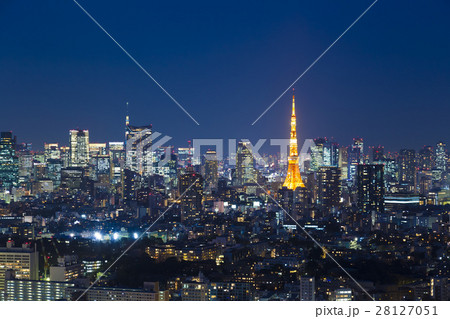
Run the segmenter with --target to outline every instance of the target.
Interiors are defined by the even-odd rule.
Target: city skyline
[[[0,124],[4,131],[11,130],[25,142],[30,142],[39,147],[45,142],[65,143],[64,135],[70,128],[90,129],[94,141],[122,141],[122,126],[128,100],[130,118],[143,120],[136,125],[152,124],[165,134],[173,136],[175,145],[183,145],[189,138],[283,138],[287,134],[282,130],[288,113],[289,96],[285,96],[254,126],[249,125],[369,4],[355,1],[343,8],[339,3],[322,2],[315,4],[289,2],[285,6],[262,3],[255,7],[245,3],[241,11],[233,11],[231,4],[209,12],[210,6],[201,4],[151,5],[148,12],[159,12],[160,17],[154,20],[141,15],[146,10],[131,3],[124,15],[118,16],[121,4],[111,1],[106,12],[101,3],[81,3],[161,82],[201,124],[196,125],[108,39],[76,5],[69,1],[59,3],[45,11],[32,1],[24,10],[12,2],[4,2],[0,8],[3,23],[8,24],[10,32],[0,34],[6,49],[0,54],[3,72],[0,78],[6,93],[2,102],[6,105]],[[447,57],[450,49],[442,40],[449,29],[441,9],[419,3],[409,4],[402,11],[401,20],[394,19],[392,12],[398,12],[400,4],[382,2],[375,5],[297,85],[298,118],[304,122],[298,133],[302,139],[320,136],[333,136],[344,145],[354,137],[363,136],[368,144],[383,145],[391,151],[402,147],[418,149],[423,145],[434,144],[445,136],[445,122],[448,117],[449,96],[444,89],[449,83]],[[34,29],[21,24],[21,18],[36,24],[38,15],[49,18]],[[13,120],[15,109],[24,114],[20,123]],[[433,14],[433,22],[419,25],[417,19],[426,19]],[[186,20],[186,10],[199,18]],[[233,15],[233,26],[224,20],[229,14]],[[439,50],[424,49],[439,45]],[[220,28],[215,19],[225,23]],[[38,124],[48,122],[52,124],[46,127]],[[448,4],[442,1],[441,6],[448,9]],[[161,17],[173,17],[165,21]]]
[[[181,2],[78,0],[40,2],[25,0],[19,4],[7,0],[0,3],[0,69],[3,108],[0,125],[0,301],[273,301],[317,301],[321,304],[301,303],[302,315],[355,317],[403,315],[437,316],[450,309],[450,153],[447,121],[450,117],[450,42],[450,3],[438,0],[431,5],[423,0],[398,2],[378,0],[314,1]],[[359,302],[336,307],[333,301],[370,301],[371,307]],[[7,312],[20,310],[6,302]],[[175,303],[165,309],[178,310],[182,305]]]

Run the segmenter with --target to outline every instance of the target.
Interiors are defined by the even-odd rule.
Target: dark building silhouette
[[[413,185],[414,185],[415,181],[415,171],[416,173],[415,164],[415,151],[410,149],[402,149],[400,151],[398,160],[399,164],[399,182],[402,183],[407,183]]]
[[[372,147],[372,161],[375,162],[379,162],[384,160],[384,147],[382,146]]]
[[[318,175],[318,201],[321,206],[329,208],[336,207],[339,205],[340,199],[340,170],[338,167],[330,166],[324,166],[319,168]]]
[[[384,212],[384,166],[379,164],[375,165],[367,165],[361,164],[357,166],[357,202],[358,208],[361,213],[367,213],[375,211],[378,212]]]
[[[198,216],[202,209],[203,189],[203,177],[199,174],[195,172],[192,167],[188,167],[186,173],[180,176],[179,185],[179,191],[180,195],[184,194],[181,198],[181,206],[182,216],[181,214],[183,220],[194,218]]]

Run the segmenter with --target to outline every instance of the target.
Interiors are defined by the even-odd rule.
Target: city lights
[[[50,302],[42,312],[17,302],[1,304],[1,318],[48,316],[98,316],[116,318],[126,308],[129,315],[177,317],[240,317],[248,313],[257,319],[299,314],[300,318],[336,316],[349,318],[448,317],[450,291],[450,151],[448,147],[450,108],[450,31],[450,2],[426,3],[370,0],[365,4],[360,1],[183,2],[83,1],[63,1],[55,7],[44,1],[23,0],[0,5],[2,111],[0,118],[0,301],[62,301],[63,309]],[[192,311],[176,312],[192,303],[164,303],[116,305],[128,301],[230,301],[220,308],[197,307]],[[235,301],[260,301],[239,305],[244,310],[233,316],[228,313]],[[109,304],[73,303],[63,301],[117,301]],[[260,306],[261,312],[247,310]]]

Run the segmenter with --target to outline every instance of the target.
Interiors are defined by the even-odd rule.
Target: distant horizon
[[[403,147],[395,150],[389,149],[382,144],[368,144],[363,136],[364,144],[364,152],[366,155],[370,155],[370,148],[376,147],[380,146],[384,148],[385,153],[396,153],[403,149],[413,149],[418,151],[427,146],[431,146],[434,149],[437,143],[442,142],[447,146],[448,145],[443,139],[439,140],[432,144],[431,143],[423,145],[419,147]],[[31,143],[33,151],[44,151],[44,145],[47,144],[58,143],[59,147],[66,147],[70,146],[68,141],[66,143],[58,141],[45,141],[40,144],[41,146],[36,147],[35,143]],[[105,143],[107,144],[111,142],[125,142],[125,139],[119,140],[120,139],[113,140],[113,139],[105,141],[96,140],[92,140],[91,137],[92,130],[88,128],[72,128],[67,130],[67,133],[71,130],[89,130],[89,143]],[[332,142],[337,142],[340,147],[349,147],[353,143],[343,144],[338,140],[332,137],[318,136],[310,139],[326,138]],[[188,147],[188,141],[195,139],[193,138],[186,139],[186,144],[179,144],[169,143],[163,145],[166,146],[170,146],[176,148],[183,148]],[[28,142],[21,139],[18,135],[14,133],[14,130],[1,130],[1,132],[12,132],[17,139],[17,144],[23,144],[21,143],[31,144]],[[270,146],[268,138],[262,149],[265,150],[269,148],[277,149],[277,146]],[[227,154],[228,139],[224,138],[224,153]],[[311,138],[298,138],[299,146],[303,145],[304,140]],[[262,153],[272,155],[280,152],[269,152],[265,151]],[[247,138],[243,137],[241,138],[232,138],[240,141]],[[253,144],[257,142],[257,139],[249,141]],[[214,137],[199,137],[202,138],[216,138]],[[361,136],[356,136],[353,138],[361,138]],[[273,137],[276,138],[288,138],[286,137]],[[67,135],[67,140],[69,139],[68,133]],[[152,129],[154,128],[152,124]]]

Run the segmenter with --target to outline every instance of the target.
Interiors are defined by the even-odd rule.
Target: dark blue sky
[[[174,137],[173,144],[180,145],[192,138],[288,138],[291,94],[286,95],[254,126],[250,125],[259,115],[373,1],[357,0],[275,1],[88,1],[78,0],[200,123],[196,125],[70,0],[39,1],[31,0],[17,1],[1,0],[0,5],[0,69],[1,104],[0,131],[13,130],[20,142],[32,142],[35,148],[42,148],[44,142],[68,143],[68,130],[72,128],[88,128],[93,142],[120,141],[124,135],[125,102],[129,100],[131,121],[135,125],[151,123],[155,130]],[[433,144],[441,139],[448,142],[450,111],[450,3],[446,1],[406,1],[380,0],[296,85],[299,139],[333,135],[340,144],[349,144],[353,136],[363,136],[368,144],[381,144],[393,150],[403,147],[418,148],[425,144]]]

